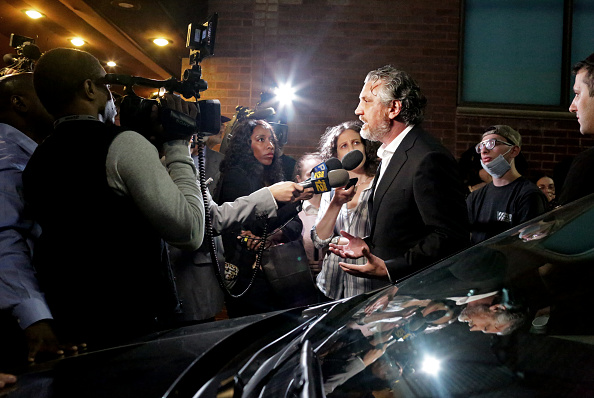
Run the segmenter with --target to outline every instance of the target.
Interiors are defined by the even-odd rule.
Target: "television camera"
[[[186,47],[190,49],[190,68],[185,70],[181,81],[173,77],[166,80],[155,80],[141,77],[117,74],[106,74],[100,83],[124,86],[124,96],[121,101],[120,110],[120,124],[125,127],[139,132],[145,135],[150,134],[151,109],[156,105],[168,139],[186,138],[197,132],[207,135],[218,134],[220,129],[220,102],[216,100],[198,100],[201,92],[206,90],[208,86],[206,81],[202,79],[200,62],[214,53],[215,38],[218,14],[214,13],[206,22],[197,26],[192,24],[188,25],[188,30]],[[168,92],[176,92],[187,98],[195,98],[198,110],[198,115],[195,119],[184,114],[161,106],[160,98],[154,99],[143,98],[134,93],[134,87],[138,86],[162,89]]]
[[[4,75],[17,72],[33,72],[34,63],[41,57],[41,52],[39,48],[35,43],[35,39],[28,37],[19,35],[12,33],[9,40],[9,45],[15,49],[16,54],[6,54],[3,56],[3,60],[8,66],[4,68],[0,71],[0,75]]]

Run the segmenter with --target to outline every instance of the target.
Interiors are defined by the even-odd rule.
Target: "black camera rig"
[[[6,54],[3,56],[3,60],[8,66],[0,70],[0,75],[4,75],[19,72],[32,72],[35,63],[41,56],[41,52],[39,48],[35,43],[35,39],[28,37],[19,35],[12,33],[8,44],[15,49],[16,54]]]
[[[119,85],[124,86],[124,96],[121,101],[120,108],[120,125],[149,136],[151,121],[151,109],[156,105],[159,109],[160,119],[168,134],[172,134],[171,138],[187,138],[197,131],[207,135],[219,134],[220,126],[220,102],[216,100],[198,100],[200,93],[208,88],[207,82],[202,77],[200,64],[205,58],[214,54],[215,37],[218,14],[215,13],[204,23],[197,26],[189,25],[186,47],[190,49],[190,68],[185,70],[181,81],[173,77],[166,80],[156,80],[140,77],[116,74],[107,74],[101,81],[106,84]],[[162,107],[159,99],[142,98],[134,92],[134,86],[139,86],[162,89],[168,92],[176,92],[187,98],[195,98],[198,109],[198,115],[196,119],[175,111]]]

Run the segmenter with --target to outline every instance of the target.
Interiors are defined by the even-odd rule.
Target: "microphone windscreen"
[[[342,169],[343,167],[343,165],[341,161],[334,157],[330,158],[323,163],[325,163],[328,170],[328,171],[333,170]]]
[[[349,176],[348,172],[344,169],[337,169],[335,170],[331,170],[328,174],[328,179],[330,187],[334,188],[337,187],[345,186],[348,182],[349,180]]]
[[[16,59],[16,55],[10,54],[5,54],[3,57],[3,61],[8,65],[15,63]]]
[[[23,56],[29,59],[33,60],[37,60],[41,57],[41,53],[40,48],[33,44],[28,44],[30,45],[25,45],[22,50],[22,52]]]
[[[358,167],[363,160],[364,156],[362,152],[358,150],[352,150],[345,155],[342,160],[342,164],[344,169],[347,170],[353,170]]]

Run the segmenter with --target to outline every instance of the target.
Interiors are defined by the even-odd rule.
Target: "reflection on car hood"
[[[248,366],[227,373],[236,377],[223,382],[215,377],[209,389],[202,389],[198,396],[214,396],[228,391],[236,396],[277,396],[294,395],[339,397],[348,396],[469,396],[477,395],[510,396],[526,395],[551,396],[581,396],[594,394],[594,337],[593,318],[584,314],[592,300],[590,285],[594,270],[594,196],[554,211],[455,255],[377,293],[332,305],[296,335],[287,335],[250,359],[259,367]]]

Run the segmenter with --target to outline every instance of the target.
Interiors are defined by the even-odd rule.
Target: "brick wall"
[[[209,0],[209,11],[219,13],[215,56],[203,61],[203,78],[209,82],[209,89],[202,97],[221,99],[223,115],[232,116],[236,105],[255,107],[262,91],[288,79],[299,88],[297,101],[289,119],[290,137],[285,152],[296,157],[307,151],[315,150],[321,133],[328,127],[353,118],[364,77],[369,70],[390,63],[411,73],[422,87],[428,99],[425,127],[437,137],[457,156],[478,139],[483,128],[492,124],[508,124],[519,129],[526,144],[523,151],[529,162],[531,173],[550,172],[554,164],[566,156],[574,155],[594,143],[591,139],[584,139],[579,134],[577,122],[569,118],[547,119],[536,117],[470,116],[457,114],[457,89],[459,50],[460,0],[426,0],[422,1],[384,0],[346,0]]]

